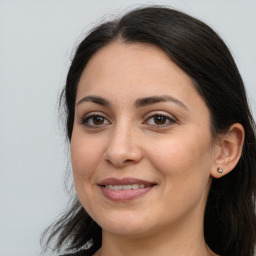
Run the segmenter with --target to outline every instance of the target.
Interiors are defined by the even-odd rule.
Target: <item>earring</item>
[[[220,167],[217,168],[218,173],[223,173],[223,169]]]

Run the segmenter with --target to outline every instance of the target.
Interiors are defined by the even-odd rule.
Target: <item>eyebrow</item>
[[[95,96],[91,95],[93,96],[87,96],[78,101],[79,102],[75,105],[79,105],[84,102],[91,102],[104,106],[110,106],[110,102],[107,100],[99,96]]]
[[[172,102],[187,110],[188,110],[188,107],[182,102],[176,98],[168,95],[164,95],[162,96],[154,96],[143,98],[137,99],[135,102],[135,106],[138,107],[142,107],[153,104],[161,102]]]
[[[188,107],[182,102],[176,98],[168,95],[163,95],[161,96],[153,96],[142,98],[136,99],[135,104],[134,104],[136,108],[142,107],[154,104],[161,102],[172,102],[187,110],[188,110]],[[86,96],[80,100],[78,102],[76,105],[79,105],[84,102],[91,102],[104,106],[108,106],[108,108],[111,104],[109,103],[111,102],[106,99],[99,96],[89,95],[90,96]]]

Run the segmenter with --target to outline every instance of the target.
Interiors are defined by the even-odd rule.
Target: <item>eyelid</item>
[[[94,112],[90,112],[84,115],[83,116],[80,121],[81,124],[89,128],[91,127],[94,128],[99,128],[107,124],[97,125],[89,125],[85,123],[89,120],[89,119],[94,117],[97,116],[101,117],[108,121],[109,123],[110,124],[111,124],[110,117],[109,119],[108,115],[103,112],[102,112],[92,111]]]
[[[177,118],[172,114],[168,113],[165,111],[159,111],[155,110],[157,111],[152,111],[149,113],[145,115],[145,119],[147,119],[153,116],[158,115],[164,116],[168,118],[173,120],[174,121],[178,122]]]
[[[161,125],[155,124],[149,124],[147,125],[153,126],[159,128],[164,128],[176,123],[178,123],[178,122],[177,118],[172,115],[165,112],[159,111],[153,111],[155,112],[150,112],[150,113],[146,115],[145,120],[144,122],[143,120],[143,124],[147,124],[145,123],[152,118],[154,118],[156,116],[162,116],[166,118],[170,121],[170,124],[165,124]]]

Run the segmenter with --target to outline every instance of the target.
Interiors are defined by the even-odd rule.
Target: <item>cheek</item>
[[[91,180],[92,178],[98,163],[100,162],[101,154],[101,149],[97,146],[97,142],[96,144],[91,142],[90,139],[86,138],[78,133],[73,132],[73,134],[71,142],[71,158],[73,173],[75,181],[76,184],[78,180],[82,182],[82,180]]]
[[[152,162],[157,170],[161,172],[166,179],[166,182],[168,182],[172,185],[167,187],[170,189],[175,188],[184,184],[184,187],[189,184],[205,184],[209,180],[212,159],[211,148],[211,141],[210,136],[205,136],[205,139],[202,139],[203,136],[193,136],[193,138],[189,137],[189,133],[187,136],[177,136],[168,140],[160,141],[158,146],[153,147],[155,151],[152,151]]]
[[[81,134],[73,132],[71,143],[71,158],[75,189],[76,189],[77,195],[82,204],[88,213],[92,212],[93,206],[94,191],[96,182],[96,177],[98,165],[100,162],[101,157],[102,159],[101,149],[96,143],[92,143],[89,138],[85,138],[84,134]]]
[[[172,212],[175,216],[179,216],[193,209],[197,209],[197,207],[204,207],[207,198],[210,174],[211,152],[209,143],[200,143],[196,140],[181,139],[170,140],[162,144],[160,150],[155,149],[155,155],[152,151],[152,163],[154,167],[162,175],[162,184],[164,184],[161,199],[167,212]]]

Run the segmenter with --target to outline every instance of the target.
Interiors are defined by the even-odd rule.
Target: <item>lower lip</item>
[[[131,190],[112,190],[107,188],[103,186],[100,186],[102,192],[105,197],[110,200],[115,201],[128,201],[133,200],[142,196],[149,192],[154,186],[153,186],[142,188]]]

